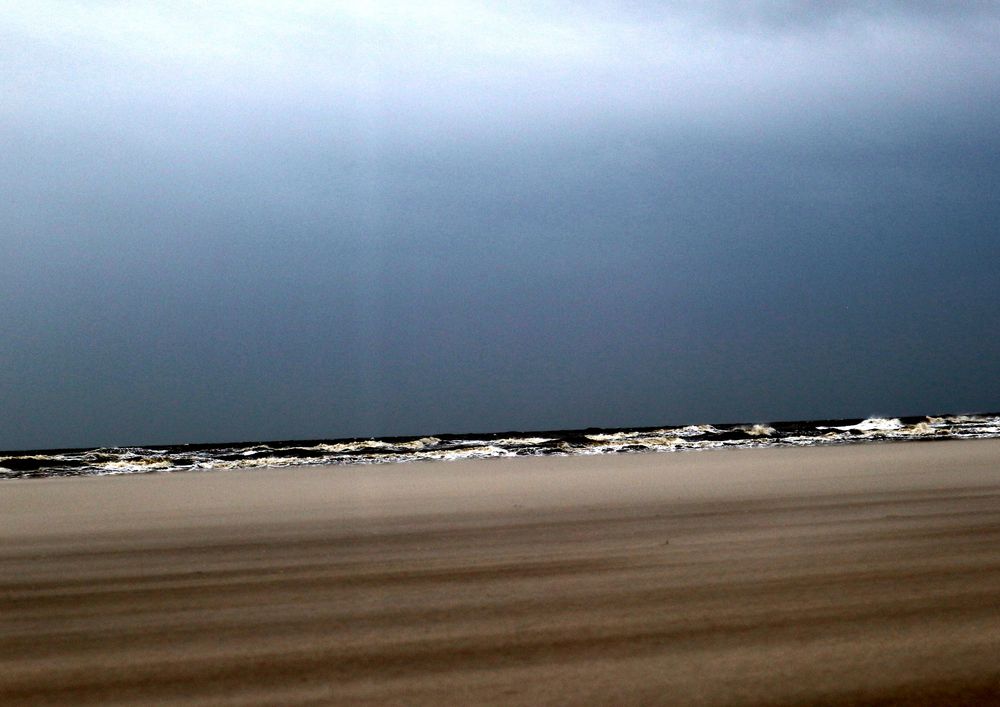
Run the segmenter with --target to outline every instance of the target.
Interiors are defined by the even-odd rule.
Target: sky
[[[904,415],[1000,410],[1000,4],[912,2],[478,2],[241,2],[0,0],[0,449],[291,439]]]

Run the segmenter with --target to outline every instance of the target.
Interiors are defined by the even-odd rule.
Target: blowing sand
[[[1000,440],[780,449],[202,473],[7,482],[0,486],[0,704],[533,704],[544,703],[755,704],[1000,704]]]

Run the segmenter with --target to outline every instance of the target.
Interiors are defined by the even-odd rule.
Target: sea
[[[1000,437],[1000,413],[985,414],[728,424],[702,424],[633,428],[567,430],[372,438],[136,446],[0,452],[0,479],[14,479],[267,468],[313,465],[355,465],[507,457],[595,455],[605,454],[687,452],[725,448],[795,447],[873,442],[930,441]]]

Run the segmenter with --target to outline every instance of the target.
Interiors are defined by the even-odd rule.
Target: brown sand
[[[982,441],[512,460],[7,482],[0,487],[0,704],[473,704],[477,703],[816,704],[1000,704],[1000,441]]]

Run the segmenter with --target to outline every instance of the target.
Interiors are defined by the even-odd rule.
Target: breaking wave
[[[691,451],[729,447],[746,448],[823,445],[870,441],[940,440],[1000,437],[1000,413],[976,415],[950,415],[904,418],[880,418],[803,422],[785,422],[622,429],[597,429],[519,433],[514,432],[394,438],[158,446],[12,452],[0,452],[0,479],[122,474],[181,471],[244,469],[314,465],[368,464],[432,460],[452,460],[500,457],[589,455],[618,453]]]

